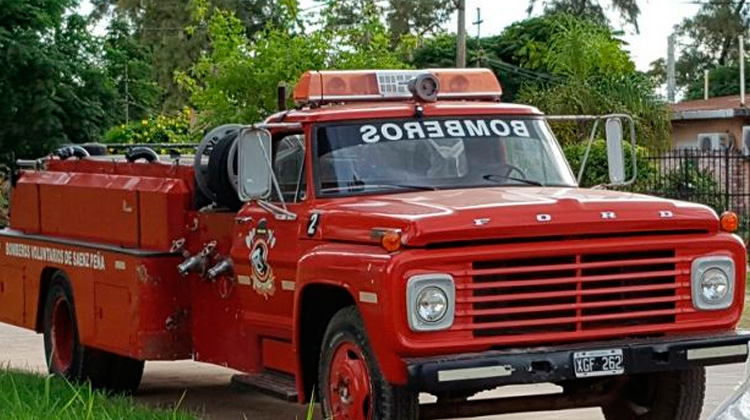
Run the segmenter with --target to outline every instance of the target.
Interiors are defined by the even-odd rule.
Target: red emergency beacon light
[[[313,103],[317,104],[339,102],[370,101],[408,99],[416,97],[423,99],[414,88],[414,79],[422,79],[428,84],[431,79],[436,91],[435,99],[499,100],[502,94],[502,89],[496,77],[490,69],[438,69],[416,70],[358,70],[336,71],[308,71],[302,75],[295,89],[294,96],[295,102],[299,104]],[[420,83],[423,87],[426,83]]]

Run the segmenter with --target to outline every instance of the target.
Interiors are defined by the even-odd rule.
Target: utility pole
[[[745,78],[745,63],[744,40],[744,36],[740,35],[738,39],[739,43],[739,48],[740,70],[740,105],[744,108],[746,104],[745,97],[746,93]]]
[[[675,103],[675,87],[676,83],[675,72],[675,38],[674,33],[668,37],[668,46],[667,69],[667,98],[669,103]]]
[[[457,41],[456,64],[457,68],[462,68],[466,67],[466,18],[465,14],[466,10],[466,0],[458,0],[458,22]]]
[[[708,100],[709,98],[709,74],[710,76],[709,70],[704,70],[704,100]]]
[[[483,50],[481,43],[481,24],[484,22],[481,18],[481,10],[478,6],[476,9],[477,15],[476,21],[471,23],[477,27],[477,45],[480,52],[480,57],[477,59],[476,64],[477,67],[480,67],[480,60],[484,57]]]

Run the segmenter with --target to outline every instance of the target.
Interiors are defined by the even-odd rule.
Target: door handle
[[[253,217],[249,216],[247,217],[238,217],[235,219],[237,224],[241,224],[240,225],[248,223],[253,221]]]

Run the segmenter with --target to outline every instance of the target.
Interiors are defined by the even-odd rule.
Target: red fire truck
[[[0,321],[42,332],[50,372],[116,391],[136,391],[146,360],[190,359],[231,367],[245,373],[234,379],[298,402],[321,401],[327,419],[431,419],[592,406],[602,408],[607,419],[698,419],[704,395],[704,366],[745,361],[750,335],[734,331],[744,307],[746,248],[734,233],[738,218],[699,205],[610,190],[580,188],[544,116],[533,107],[501,103],[501,87],[491,71],[482,69],[441,69],[418,71],[310,71],[303,75],[294,92],[295,109],[283,110],[255,125],[226,125],[210,131],[198,146],[194,157],[161,156],[146,147],[132,147],[125,155],[107,154],[96,145],[66,147],[41,160],[20,162],[12,180],[11,225],[0,232]],[[623,155],[623,117],[590,118],[607,138],[612,184],[627,184]],[[469,399],[476,393],[501,386],[548,382],[559,386],[560,393],[493,399]],[[433,394],[437,402],[419,404],[419,393]]]

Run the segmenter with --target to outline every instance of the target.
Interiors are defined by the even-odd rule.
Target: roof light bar
[[[362,70],[340,71],[308,71],[302,75],[295,89],[294,98],[298,104],[367,101],[377,101],[393,99],[409,99],[415,96],[409,89],[409,82],[421,75],[430,74],[437,78],[440,87],[436,99],[479,99],[498,100],[502,94],[501,86],[490,69],[438,69],[416,70]]]

